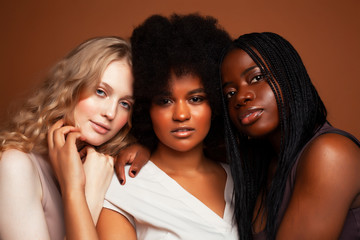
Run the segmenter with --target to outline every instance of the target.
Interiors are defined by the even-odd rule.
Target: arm
[[[305,150],[302,155],[297,170],[294,190],[288,207],[279,228],[277,239],[338,239],[342,229],[347,213],[351,207],[359,207],[360,205],[356,198],[360,191],[360,150],[352,141],[345,137],[337,134],[325,134],[315,139]]]
[[[113,158],[96,152],[93,148],[86,148],[86,156],[83,164],[76,147],[76,140],[79,139],[81,134],[73,127],[69,126],[62,126],[63,122],[59,121],[50,129],[48,134],[49,152],[52,165],[59,181],[63,198],[65,214],[66,235],[67,239],[98,239],[95,227],[99,213],[100,213],[105,193],[110,183],[113,172]]]
[[[119,180],[122,185],[125,184],[126,180],[124,168],[125,164],[131,164],[131,166],[129,170],[129,174],[131,177],[135,177],[138,173],[145,163],[147,163],[150,157],[150,151],[145,147],[139,144],[133,144],[121,150],[115,160],[115,171],[117,176]]]
[[[109,240],[137,240],[136,232],[132,224],[128,220],[128,219],[121,214],[107,208],[103,208],[100,215],[99,220],[97,224],[97,229],[100,239]]]
[[[0,161],[0,233],[1,239],[21,240],[28,239],[39,239],[50,240],[50,238],[41,202],[42,198],[42,189],[38,173],[36,168],[26,154],[17,150],[9,150],[4,152]]]
[[[110,183],[113,172],[113,158],[102,154],[97,153],[94,149],[88,147],[86,158],[84,164],[84,170],[86,178],[86,182],[85,189],[72,186],[66,186],[62,188],[65,213],[65,220],[67,232],[67,240],[74,239],[98,239],[95,227],[101,210],[106,191]],[[67,137],[71,140],[71,136]]]

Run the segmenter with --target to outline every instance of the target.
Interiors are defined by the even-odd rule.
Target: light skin
[[[308,145],[300,158],[296,173],[295,186],[289,204],[279,228],[276,239],[338,239],[348,212],[350,208],[360,208],[360,174],[360,150],[350,139],[338,134],[329,133],[319,136]],[[253,71],[248,69],[257,64],[242,50],[237,49],[232,51],[225,57],[222,67],[224,93],[229,99],[228,107],[231,118],[238,131],[246,134],[251,137],[259,137],[268,139],[275,152],[278,152],[279,140],[278,127],[279,123],[278,111],[273,109],[276,104],[274,95],[270,96],[269,87],[265,81],[250,77],[245,80],[247,75]],[[260,211],[260,217],[263,213],[265,218],[257,217],[252,227],[256,233],[264,229],[266,222],[266,214],[263,207]],[[246,111],[247,106],[260,106],[261,114],[245,115],[248,117],[242,117]],[[269,173],[276,171],[277,158],[273,158],[270,168]],[[261,200],[259,196],[254,212],[254,216],[258,214]],[[267,184],[270,185],[272,179],[271,173]]]
[[[132,86],[133,80],[131,68],[125,60],[111,62],[106,68],[101,79],[95,89],[88,89],[81,93],[79,102],[75,105],[74,112],[74,118],[77,128],[70,126],[64,126],[61,121],[55,124],[49,131],[48,138],[50,159],[60,184],[64,205],[67,234],[67,239],[75,239],[82,238],[84,230],[89,229],[88,234],[96,236],[96,232],[93,227],[96,223],[99,215],[106,190],[110,183],[114,167],[114,158],[97,152],[91,147],[87,147],[81,152],[86,155],[86,159],[81,160],[76,145],[77,140],[81,140],[94,146],[100,145],[113,138],[129,120],[130,110],[133,104],[132,93]],[[81,229],[72,229],[76,225]],[[78,211],[73,211],[76,205]]]
[[[201,201],[218,215],[223,216],[225,206],[224,191],[226,180],[226,174],[223,168],[217,163],[212,161],[204,156],[203,149],[203,141],[209,131],[211,122],[211,109],[205,92],[199,76],[187,75],[179,77],[172,74],[170,79],[169,89],[163,95],[154,97],[150,110],[150,113],[154,130],[159,140],[158,146],[151,156],[151,161],[172,178],[186,190]],[[136,234],[135,230],[129,222],[123,215],[108,209],[104,208],[100,215],[97,227],[101,239],[136,239]]]
[[[67,239],[78,239],[82,237],[81,233],[86,230],[88,234],[96,235],[94,224],[97,220],[101,209],[104,196],[114,171],[114,161],[113,157],[96,152],[92,146],[101,145],[113,137],[128,122],[132,102],[132,86],[133,78],[131,72],[131,68],[125,60],[119,60],[109,64],[95,89],[87,89],[81,92],[79,102],[75,105],[73,115],[77,127],[64,125],[64,121],[60,120],[51,127],[48,133],[48,138],[50,161],[60,186],[64,204]],[[1,238],[8,239],[50,239],[42,205],[42,187],[36,169],[24,153],[15,150],[5,151],[1,160],[0,207],[4,210],[1,214]],[[81,160],[77,147],[78,141],[85,141],[88,146],[81,151],[82,159]],[[77,207],[78,215],[73,214],[73,208]],[[20,169],[15,172],[6,169]],[[86,228],[89,224],[93,228]],[[71,229],[74,225],[78,229]],[[10,160],[7,156],[12,156]]]
[[[106,142],[118,133],[121,128],[128,122],[130,110],[133,104],[132,91],[132,82],[133,82],[131,69],[126,61],[124,60],[111,62],[105,70],[101,80],[95,90],[89,89],[80,94],[80,98],[74,109],[75,126],[80,130],[82,136],[89,145],[98,146]]]

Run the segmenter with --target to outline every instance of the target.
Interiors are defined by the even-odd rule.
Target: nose
[[[250,101],[252,101],[255,97],[255,93],[250,89],[247,87],[241,87],[238,92],[236,96],[236,100],[235,107],[237,108],[245,105]]]
[[[106,101],[108,102],[104,103],[103,111],[102,115],[108,119],[109,120],[113,120],[115,117],[117,113],[118,102],[116,101]]]
[[[176,103],[174,107],[173,118],[174,121],[184,121],[189,120],[191,116],[189,107],[186,102],[181,100],[177,103]]]

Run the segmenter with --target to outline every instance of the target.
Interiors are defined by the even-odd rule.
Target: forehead
[[[203,84],[200,77],[194,74],[190,73],[179,76],[177,76],[172,72],[170,75],[170,77],[168,83],[168,88],[166,88],[170,91],[175,91],[180,88],[184,89],[203,88]]]
[[[254,61],[244,50],[240,49],[233,49],[226,55],[221,66],[221,70],[223,75],[225,75],[230,72],[245,69],[253,66],[257,64]]]
[[[104,84],[109,86],[110,87],[115,91],[124,92],[131,91],[132,93],[132,88],[133,78],[132,71],[130,65],[124,60],[118,60],[116,61],[112,61],[106,68],[100,80],[100,84]]]

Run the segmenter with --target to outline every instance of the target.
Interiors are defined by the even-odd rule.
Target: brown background
[[[50,67],[70,50],[82,41],[91,37],[103,35],[118,35],[126,38],[130,36],[133,28],[150,15],[157,13],[168,15],[174,12],[181,13],[190,13],[195,12],[216,17],[221,25],[234,37],[244,33],[258,31],[272,31],[281,34],[292,43],[301,55],[312,79],[328,109],[329,119],[333,125],[351,132],[360,139],[360,113],[358,105],[360,101],[360,80],[359,76],[360,62],[360,0],[262,0],[215,0],[131,0],[71,0],[51,1],[47,0],[11,1],[0,0],[0,28],[1,34],[0,43],[0,119],[4,118],[10,106],[23,100],[44,77]]]

